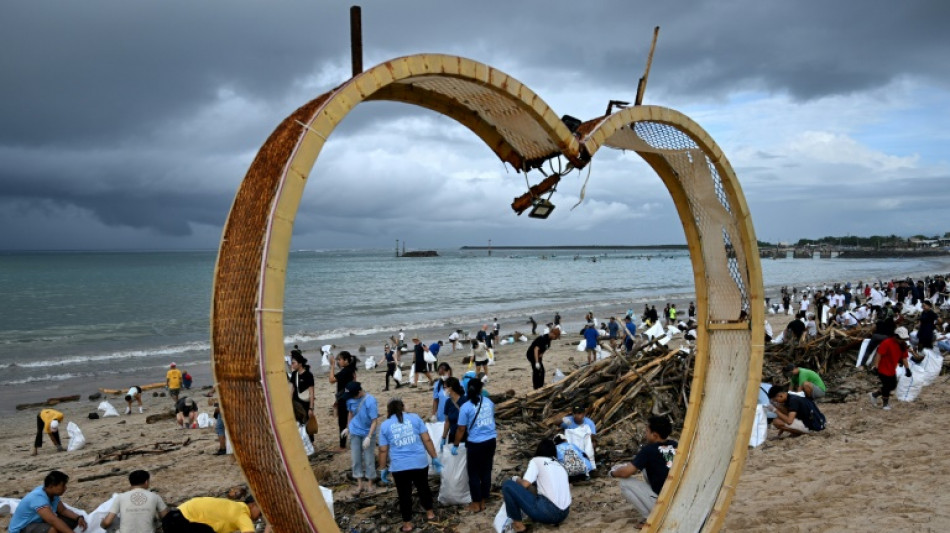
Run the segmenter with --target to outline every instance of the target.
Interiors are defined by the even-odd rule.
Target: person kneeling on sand
[[[167,508],[162,498],[156,493],[149,490],[150,473],[144,470],[136,470],[128,475],[131,490],[117,495],[114,499],[108,513],[101,523],[101,528],[108,530],[113,524],[117,517],[121,517],[118,526],[117,533],[141,533],[145,532],[154,533],[153,521],[156,516],[161,519],[168,513]]]
[[[813,402],[806,397],[788,393],[784,386],[773,386],[767,393],[772,405],[766,408],[777,415],[773,422],[773,426],[779,430],[776,437],[781,437],[785,431],[794,436],[799,436],[823,429],[824,421],[814,419],[822,416]]]
[[[794,392],[804,392],[806,396],[813,401],[817,401],[825,397],[826,393],[826,386],[818,373],[809,369],[797,366],[793,364],[789,364],[783,370],[783,374],[789,379],[789,389]]]
[[[568,516],[572,499],[567,470],[556,460],[557,451],[554,442],[550,439],[544,439],[539,444],[534,456],[531,460],[523,477],[514,476],[502,484],[502,491],[507,515],[512,521],[512,527],[515,532],[525,532],[527,528],[522,521],[522,513],[526,514],[535,523],[556,525],[562,523]],[[537,484],[537,491],[530,489],[533,483]]]
[[[48,434],[51,440],[56,447],[57,451],[64,451],[59,434],[59,427],[64,419],[63,413],[53,409],[43,409],[36,417],[37,430],[32,453],[33,456],[37,455],[38,449],[42,447],[43,439],[43,433]]]
[[[144,412],[141,396],[142,388],[137,386],[130,387],[130,388],[125,396],[125,400],[127,404],[127,408],[124,414],[131,414],[132,410],[132,405],[133,401],[137,401],[139,409],[139,414]]]
[[[669,439],[672,429],[672,424],[667,416],[654,416],[649,419],[646,434],[647,444],[641,448],[631,463],[627,463],[614,466],[609,473],[610,477],[621,478],[620,487],[622,495],[646,520],[655,505],[659,494],[665,482],[677,450],[677,441]],[[643,479],[634,478],[639,472],[643,473]]]
[[[182,429],[192,428],[193,429],[197,428],[197,423],[198,407],[195,401],[187,397],[181,397],[176,404],[176,419],[179,427]]]
[[[261,516],[261,511],[253,496],[248,496],[243,503],[223,498],[207,497],[191,498],[176,509],[169,511],[162,520],[163,531],[167,533],[256,533],[255,523]],[[272,532],[269,524],[265,529],[265,533]]]

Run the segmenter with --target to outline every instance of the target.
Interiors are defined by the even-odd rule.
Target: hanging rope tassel
[[[585,179],[585,181],[580,192],[579,199],[577,203],[573,206],[571,208],[572,211],[583,202],[586,192],[586,187],[589,181],[590,175],[591,173],[592,163],[588,165],[588,173]]]

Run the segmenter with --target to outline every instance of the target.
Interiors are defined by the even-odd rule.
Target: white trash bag
[[[583,450],[590,460],[593,469],[596,469],[595,457],[590,428],[586,425],[582,425],[576,428],[568,429],[564,430],[565,440]]]
[[[496,533],[507,533],[514,530],[512,526],[513,522],[508,516],[506,510],[506,506],[503,502],[493,521],[493,525]]]
[[[98,406],[97,411],[103,411],[102,418],[109,417],[118,417],[119,415],[115,407],[111,405],[108,401],[102,401]]]
[[[332,490],[322,486],[320,486],[321,492],[326,504],[330,511],[332,516],[335,518],[334,503],[333,491]]]
[[[313,445],[310,441],[309,437],[306,431],[306,425],[298,425],[298,431],[301,437],[303,446],[308,457],[314,454],[315,450]]]
[[[85,518],[88,526],[84,533],[106,533],[106,530],[101,527],[101,521],[108,515],[113,502],[117,496],[114,492],[111,497],[106,501],[98,506],[95,510],[88,514]]]
[[[403,377],[401,368],[397,365],[393,373],[393,377],[396,382],[398,383],[402,383],[402,379]]]
[[[912,375],[909,379],[900,367],[897,371],[898,382],[895,393],[898,400],[904,402],[912,402],[917,398],[924,387],[932,384],[942,369],[943,359],[935,349],[922,349],[920,353],[925,357],[919,364],[908,360]]]
[[[552,378],[552,382],[557,382],[563,379],[564,379],[565,375],[561,370],[560,368],[556,368]]]
[[[86,440],[79,427],[75,422],[70,421],[67,425],[67,431],[69,438],[69,442],[67,447],[67,451],[70,452],[79,450],[85,446]]]
[[[763,405],[757,403],[754,422],[750,438],[749,446],[754,448],[763,444],[767,440],[768,424],[768,419]]]
[[[12,515],[15,511],[21,499],[9,498],[0,498],[0,516],[5,516]]]
[[[442,505],[469,505],[472,501],[469,489],[467,469],[467,455],[464,442],[459,446],[458,455],[451,455],[451,446],[446,446],[440,455],[440,459],[443,465],[441,477],[441,485],[438,500]]]
[[[434,446],[435,446],[437,450],[441,442],[442,436],[445,426],[445,422],[428,422],[426,425],[429,436]],[[428,473],[429,476],[439,476],[430,459],[430,463]]]
[[[196,422],[199,428],[205,428],[212,427],[215,421],[212,417],[208,415],[208,413],[203,412],[198,415]]]
[[[581,340],[577,346],[577,350],[578,352],[582,352],[586,350],[586,340]]]
[[[377,364],[375,358],[371,356],[370,356],[365,359],[364,363],[366,371],[367,370],[371,370],[375,368]]]

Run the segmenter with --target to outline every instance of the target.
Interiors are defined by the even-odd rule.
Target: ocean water
[[[490,258],[485,251],[440,250],[437,258],[395,258],[392,250],[298,251],[291,253],[286,284],[285,339],[288,345],[300,344],[307,352],[329,342],[354,351],[363,344],[375,355],[384,339],[402,328],[434,340],[457,328],[471,330],[497,317],[504,331],[524,329],[529,314],[544,324],[559,310],[567,324],[579,323],[586,309],[607,313],[632,307],[639,312],[646,301],[662,305],[670,298],[689,298],[694,289],[688,253],[684,250],[644,250],[600,250],[596,252],[495,250]],[[175,361],[198,376],[209,376],[209,318],[215,252],[162,252],[68,253],[0,253],[0,393],[3,397],[42,396],[56,390],[67,394],[88,392],[90,381],[118,386],[162,381],[169,362]],[[762,261],[766,287],[887,278],[904,274],[947,272],[947,262],[935,259],[840,260],[836,259],[766,259]]]

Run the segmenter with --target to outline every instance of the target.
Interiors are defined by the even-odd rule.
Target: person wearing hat
[[[169,394],[173,401],[177,402],[183,381],[182,373],[177,367],[176,363],[172,362],[169,369],[166,374],[166,389],[168,390]]]
[[[348,413],[348,426],[343,432],[349,434],[352,465],[352,475],[357,481],[355,495],[361,494],[365,490],[368,494],[373,492],[376,473],[375,459],[378,417],[379,418],[377,399],[364,391],[358,381],[353,381],[347,385],[341,401],[345,402]],[[366,485],[364,490],[364,480]]]
[[[579,404],[577,404],[572,407],[572,415],[563,418],[559,426],[562,429],[574,429],[583,426],[590,428],[591,440],[592,444],[596,447],[596,437],[597,433],[595,424],[590,418],[586,417],[586,410],[584,406]]]
[[[179,507],[168,512],[162,520],[163,531],[170,533],[174,532],[187,533],[252,533],[256,531],[255,522],[261,518],[262,513],[253,496],[248,496],[244,502],[235,501],[224,498],[208,497],[201,497],[193,498],[183,503]],[[263,530],[267,533],[272,530],[269,525]]]
[[[434,383],[431,374],[428,369],[428,365],[425,359],[425,349],[418,337],[413,337],[412,341],[414,344],[414,366],[415,370],[411,387],[417,387],[420,374],[424,374],[430,384]]]
[[[176,403],[175,411],[177,423],[181,429],[197,429],[198,406],[194,399],[189,398],[186,396],[179,399]]]
[[[623,345],[626,352],[629,353],[633,350],[634,339],[636,338],[637,328],[632,317],[628,315],[624,319],[624,323],[625,329]]]
[[[315,429],[316,424],[309,424],[310,418],[314,416],[315,394],[315,380],[307,361],[300,351],[295,349],[291,353],[291,373],[288,378],[291,385],[294,415],[297,423],[308,427],[307,432],[311,442],[315,439],[311,430]]]
[[[875,407],[879,406],[878,399],[881,399],[881,405],[884,410],[890,410],[889,401],[891,392],[897,388],[897,372],[898,366],[903,366],[906,377],[912,377],[912,373],[907,360],[909,348],[909,335],[906,327],[898,327],[892,336],[881,342],[877,349],[878,355],[878,363],[876,371],[882,387],[879,391],[869,393],[870,403]]]
[[[789,381],[789,390],[793,392],[804,392],[806,396],[813,401],[817,401],[825,396],[826,390],[826,386],[823,382],[818,373],[806,368],[802,368],[793,364],[789,364],[783,369],[783,373]]]
[[[43,433],[45,432],[56,447],[57,451],[64,451],[59,434],[59,427],[62,423],[64,419],[63,413],[53,409],[43,409],[36,417],[37,432],[35,437],[33,450],[31,455],[37,455],[38,449],[42,447],[43,439]]]

